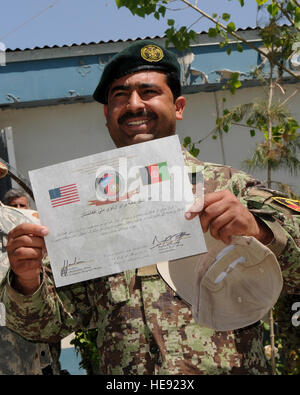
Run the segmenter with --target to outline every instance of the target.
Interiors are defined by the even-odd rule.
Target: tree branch
[[[214,23],[214,24],[219,26],[228,33],[238,40],[242,42],[257,52],[262,56],[267,57],[269,61],[276,65],[278,67],[285,71],[292,76],[297,79],[300,79],[300,76],[295,74],[290,70],[285,67],[286,66],[281,65],[273,59],[271,57],[269,54],[267,54],[259,48],[254,45],[253,43],[248,41],[235,32],[231,31],[229,31],[227,27],[223,24],[215,19],[205,12],[192,4],[189,1],[185,0],[181,0],[181,1],[201,14]]]
[[[295,96],[296,93],[298,93],[298,89],[296,89],[292,94],[281,103],[279,107],[283,107],[293,96]]]
[[[273,0],[274,2],[278,7],[281,11],[284,16],[288,19],[290,23],[294,25],[295,23],[295,22],[291,17],[289,13],[285,10],[281,3],[276,0]],[[300,28],[295,26],[298,31],[300,32]]]

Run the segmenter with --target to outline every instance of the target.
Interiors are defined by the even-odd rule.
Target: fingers
[[[200,214],[202,212],[208,207],[212,204],[221,200],[224,199],[224,192],[227,193],[227,192],[231,193],[228,191],[217,191],[219,192],[215,192],[204,195],[204,201],[200,200],[196,202],[186,211],[185,215],[186,219],[192,219],[196,216]]]
[[[224,192],[226,191],[221,191],[217,192],[211,193],[205,195],[204,197],[204,201],[201,200],[196,202],[187,210],[185,214],[185,218],[189,220],[192,219],[198,215],[205,216],[206,216],[206,220],[203,216],[203,222],[202,226],[205,225],[214,209],[213,207],[209,209],[209,213],[207,210],[212,204],[222,201],[224,197]],[[222,209],[217,212],[222,213]]]
[[[199,213],[202,228],[204,232],[207,232],[210,226],[214,225],[216,232],[222,226],[231,220],[231,216],[227,209],[227,205],[225,205],[223,200],[212,201],[209,205],[205,201],[204,209]]]
[[[19,225],[12,229],[9,233],[9,237],[11,238],[15,238],[21,236],[21,235],[30,234],[37,236],[43,237],[47,235],[48,233],[48,229],[44,226],[36,224],[25,223]]]
[[[226,244],[231,244],[231,235],[254,235],[257,228],[254,218],[248,210],[231,192],[226,190],[205,194],[203,206],[201,209],[201,203],[197,202],[187,210],[185,217],[188,219],[192,219],[197,215],[199,216],[203,232],[210,230],[211,235],[215,238],[222,241]]]
[[[8,235],[7,252],[12,270],[19,276],[26,279],[36,277],[40,270],[42,259],[46,250],[45,244],[43,236],[48,235],[48,228],[35,224],[21,224],[10,231]]]
[[[21,238],[16,243],[12,243],[8,251],[8,252],[12,258],[13,257],[19,260],[40,259],[40,261],[43,257],[44,253],[44,245],[42,240],[35,243],[34,246],[30,247],[30,243],[26,243],[25,238]]]

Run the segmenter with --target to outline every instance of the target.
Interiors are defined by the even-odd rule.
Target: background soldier
[[[5,326],[5,309],[1,309],[2,317],[0,328],[0,375],[47,375],[59,372],[59,366],[53,364],[48,344],[42,343],[37,343],[26,340],[22,337]],[[17,225],[26,222],[30,222],[29,218],[19,211],[4,205],[0,201],[0,281],[4,278],[9,267],[9,263],[6,250],[7,238],[9,231]],[[0,161],[0,179],[8,173],[5,167]],[[19,191],[17,196],[24,196],[27,200],[27,196],[24,192]],[[2,302],[0,297],[0,303]]]
[[[23,209],[30,209],[30,199],[27,193],[23,191],[20,189],[14,188],[12,188],[6,192],[3,200],[4,204],[13,207]]]

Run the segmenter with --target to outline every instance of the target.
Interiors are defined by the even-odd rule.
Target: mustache
[[[156,119],[157,117],[157,115],[153,112],[145,110],[141,110],[137,112],[128,111],[121,116],[118,120],[119,125],[120,124],[124,123],[127,119],[132,119],[142,117],[146,117],[150,119]]]

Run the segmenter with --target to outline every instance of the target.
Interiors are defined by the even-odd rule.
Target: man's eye
[[[119,97],[125,95],[125,92],[121,91],[118,91],[114,93],[113,96],[114,97]]]
[[[148,88],[150,89],[146,89],[141,93],[141,97],[147,98],[151,98],[159,94],[157,92],[155,89],[152,89]]]
[[[144,91],[144,94],[156,94],[157,93],[156,90],[152,89],[148,89]]]

